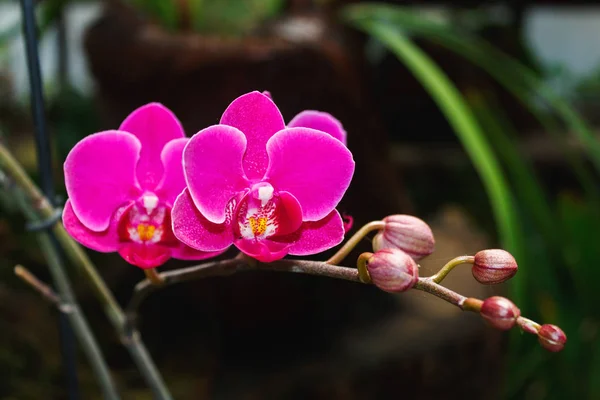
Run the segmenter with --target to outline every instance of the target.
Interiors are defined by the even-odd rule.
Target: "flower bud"
[[[487,322],[495,328],[502,330],[510,330],[515,324],[517,319],[520,315],[520,310],[509,300],[503,297],[495,296],[484,300],[481,307],[480,314]]]
[[[546,324],[541,326],[540,330],[538,332],[538,340],[542,347],[551,352],[557,352],[561,351],[566,343],[567,338],[564,332],[558,327],[554,325]]]
[[[408,215],[393,215],[382,219],[386,226],[373,238],[373,247],[374,251],[378,251],[382,249],[391,248],[399,249],[405,252],[415,260],[418,260],[434,252],[435,239],[429,226],[421,219]]]
[[[505,250],[498,249],[480,250],[474,257],[474,263],[472,267],[472,274],[478,282],[489,285],[501,283],[511,278],[517,273],[518,267],[516,262],[513,256]]]
[[[382,290],[389,292],[403,292],[413,287],[416,283],[418,279],[418,266],[414,260],[406,253],[397,249],[391,248],[378,251],[369,258],[367,265],[367,269],[373,284]]]

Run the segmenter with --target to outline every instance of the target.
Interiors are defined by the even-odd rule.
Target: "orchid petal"
[[[261,262],[270,262],[278,260],[284,257],[288,252],[288,244],[275,242],[267,239],[263,240],[243,239],[239,239],[234,242],[235,246],[241,251],[247,255]]]
[[[127,242],[122,245],[118,252],[127,262],[143,269],[155,268],[163,264],[171,258],[171,249],[166,246],[158,244],[147,244],[131,242]]]
[[[218,224],[225,222],[227,204],[236,194],[247,189],[249,185],[244,175],[242,164],[242,159],[246,146],[246,137],[236,128],[224,125],[214,125],[199,132],[190,139],[183,152],[183,167],[189,192],[196,206],[202,215],[211,222]]]
[[[298,200],[302,209],[304,221],[317,221],[328,215],[340,201],[349,185],[354,171],[354,162],[351,153],[340,141],[325,133],[308,128],[288,128],[274,135],[267,143],[267,152],[269,156],[270,163],[264,180],[270,182],[276,190],[289,192]]]
[[[186,245],[198,250],[209,252],[220,251],[224,250],[232,244],[234,236],[231,221],[227,221],[227,223],[217,224],[213,223],[208,220],[199,212],[194,203],[191,194],[187,188],[177,197],[171,213],[173,232],[176,238]]]
[[[257,91],[255,91],[239,97],[231,103],[225,111],[219,123],[234,127],[243,132],[247,140],[247,147],[243,162],[244,170],[249,179],[259,179],[263,177],[268,165],[268,157],[265,149],[265,145],[270,138],[277,132],[285,128],[283,117],[275,104],[269,97]]]
[[[64,164],[65,183],[74,213],[84,226],[93,231],[100,232],[107,229],[113,215],[117,209],[126,203],[137,198],[141,192],[136,180],[135,169],[139,156],[141,145],[138,139],[129,133],[118,131],[105,131],[88,136],[77,143],[68,155]]]
[[[189,140],[188,138],[181,138],[170,141],[165,145],[161,154],[161,158],[164,169],[164,173],[161,181],[156,189],[156,195],[171,208],[176,198],[183,190],[186,186],[182,163],[183,151],[185,146]]]
[[[201,260],[217,256],[223,253],[225,250],[213,252],[206,252],[194,249],[182,243],[181,242],[179,246],[171,249],[171,256],[176,259],[183,260]]]
[[[294,232],[299,229],[302,223],[302,210],[298,201],[292,194],[284,191],[279,191],[279,204],[277,208],[277,220],[278,224],[277,233],[279,235],[285,235]]]
[[[324,218],[318,221],[303,223],[299,230],[293,234],[287,237],[277,238],[276,241],[287,242],[291,242],[289,249],[289,254],[302,256],[316,254],[329,249],[341,243],[345,233],[343,220],[338,212],[335,210]]]
[[[345,146],[347,143],[347,135],[340,121],[338,120],[328,113],[310,110],[306,110],[295,116],[287,125],[289,128],[298,127],[310,128],[328,133],[335,138],[341,141]]]
[[[117,251],[121,244],[118,232],[118,222],[121,216],[130,208],[133,203],[125,207],[120,208],[115,214],[107,230],[100,232],[96,232],[89,229],[78,219],[73,210],[70,200],[67,200],[64,208],[62,217],[65,230],[78,242],[83,245],[96,251],[108,253]]]
[[[184,137],[184,131],[181,124],[172,111],[161,104],[157,103],[150,103],[139,108],[132,112],[124,121],[120,126],[119,130],[131,133],[137,137],[142,145],[140,157],[137,167],[137,177],[139,182],[143,189],[150,190],[154,190],[156,186],[160,181],[163,175],[163,165],[159,162],[163,148],[169,141]]]
[[[344,229],[345,233],[348,233],[352,228],[354,224],[354,219],[351,215],[344,213],[342,214],[342,218],[344,225]]]

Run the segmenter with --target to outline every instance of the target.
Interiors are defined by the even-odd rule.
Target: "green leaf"
[[[540,79],[535,72],[514,58],[497,49],[482,39],[463,31],[442,21],[428,19],[417,12],[402,7],[385,5],[370,4],[347,6],[343,12],[343,17],[352,24],[357,25],[365,23],[375,24],[384,23],[395,26],[407,33],[420,35],[461,55],[486,71],[513,93],[554,136],[558,140],[579,180],[588,193],[600,199],[600,191],[594,179],[580,159],[569,150],[564,138],[558,135],[558,131],[553,125],[539,104],[539,100],[545,101],[560,116],[582,144],[582,148],[587,152],[596,169],[600,172],[600,142],[595,137],[591,129],[575,110]]]
[[[571,278],[576,285],[575,292],[580,299],[580,307],[585,307],[588,313],[593,313],[600,317],[600,313],[597,308],[597,302],[598,282],[600,282],[600,269],[597,265],[600,258],[600,247],[598,243],[600,236],[600,210],[592,203],[588,203],[582,199],[567,195],[563,195],[559,197],[558,208],[558,216],[562,224],[561,228],[564,233],[563,247],[566,249],[568,270]]]

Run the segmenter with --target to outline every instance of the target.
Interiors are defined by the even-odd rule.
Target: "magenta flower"
[[[286,128],[279,110],[269,97],[258,92],[252,92],[238,98],[227,108],[219,124],[206,128],[192,137],[183,152],[183,165],[187,188],[177,199],[173,208],[173,232],[181,241],[194,248],[204,251],[221,251],[233,244],[246,254],[264,262],[280,259],[287,254],[298,255],[315,254],[339,244],[344,238],[344,223],[335,208],[348,187],[354,171],[352,155],[344,145],[345,133],[338,121],[326,113],[308,112],[300,114]],[[311,127],[319,127],[328,131],[315,130]]]
[[[152,103],[137,109],[127,117],[118,130],[103,131],[89,136],[77,143],[67,157],[64,166],[66,188],[69,197],[63,213],[63,222],[66,229],[75,239],[85,246],[100,252],[118,252],[127,262],[142,268],[151,268],[159,266],[172,257],[180,259],[202,259],[219,254],[214,252],[203,252],[192,249],[177,240],[173,234],[171,226],[171,209],[176,198],[185,187],[182,165],[182,152],[189,139],[184,137],[184,132],[180,123],[170,110],[157,103]]]

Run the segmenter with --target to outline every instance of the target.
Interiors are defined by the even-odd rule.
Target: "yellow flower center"
[[[139,237],[142,241],[148,241],[152,239],[154,235],[155,231],[155,226],[147,224],[142,223],[137,225],[137,230]]]
[[[250,225],[250,226],[254,235],[260,235],[264,234],[267,228],[267,224],[268,220],[267,217],[250,217],[248,218]]]

